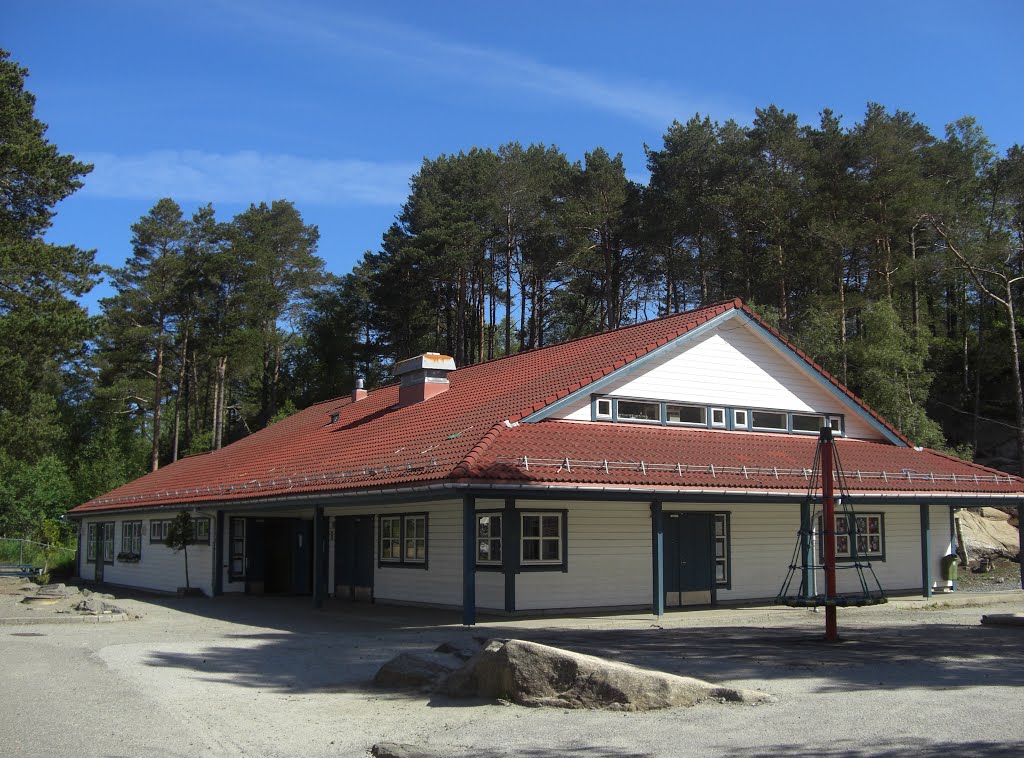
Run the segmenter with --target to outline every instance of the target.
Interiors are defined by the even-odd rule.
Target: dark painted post
[[[810,597],[813,593],[813,554],[812,531],[812,503],[808,500],[801,503],[800,508],[800,538],[802,565],[801,587],[799,593],[801,597]]]
[[[920,531],[922,578],[922,595],[927,598],[932,597],[932,574],[930,522],[929,506],[922,503],[919,507],[920,513]]]
[[[463,499],[463,625],[470,626],[475,624],[476,601],[475,584],[476,523],[475,508],[475,497],[466,494]]]
[[[1024,505],[1018,505],[1017,510],[1018,522],[1019,544],[1020,547],[1018,555],[1021,577],[1021,586],[1024,590]]]
[[[322,506],[314,507],[313,527],[313,599],[314,608],[322,608],[324,595],[324,582],[323,569],[325,554],[324,545],[325,527],[324,510]]]
[[[223,510],[216,511],[216,539],[214,547],[214,552],[213,567],[214,571],[213,580],[213,593],[215,596],[223,594],[223,581],[224,567],[223,567],[224,545],[225,538],[224,529],[225,519]]]
[[[826,627],[825,640],[832,642],[838,640],[836,599],[837,595],[836,568],[836,551],[833,472],[834,454],[832,429],[826,426],[820,430],[821,487],[822,491],[824,556],[826,592]]]
[[[664,521],[662,503],[656,500],[651,503],[652,533],[652,611],[660,620],[664,615],[665,600],[664,581]]]
[[[504,575],[504,610],[508,613],[515,613],[516,599],[516,576],[519,566],[520,525],[516,510],[516,502],[514,498],[506,498],[502,518],[502,560]]]

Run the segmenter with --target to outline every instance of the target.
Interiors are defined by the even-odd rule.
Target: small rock
[[[103,612],[105,604],[93,594],[93,595],[82,600],[73,606],[75,611],[91,615],[98,615]]]
[[[41,586],[36,591],[37,596],[69,597],[78,595],[79,591],[77,587],[68,587],[62,583]]]
[[[468,660],[481,651],[483,644],[474,640],[460,640],[453,642],[444,642],[436,648],[434,652],[452,655],[464,661]]]
[[[432,750],[412,745],[389,742],[381,742],[374,745],[371,749],[371,754],[377,758],[441,758],[442,754]]]
[[[381,666],[374,678],[375,685],[401,689],[414,689],[428,691],[437,687],[450,674],[462,665],[462,661],[454,656],[438,653],[402,653]]]

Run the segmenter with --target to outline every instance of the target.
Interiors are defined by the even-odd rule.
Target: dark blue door
[[[664,582],[667,606],[711,603],[714,599],[714,515],[707,513],[666,513],[664,521]]]
[[[370,597],[373,581],[373,552],[374,544],[373,535],[374,517],[370,515],[336,517],[335,522],[335,591],[338,596],[353,599]]]

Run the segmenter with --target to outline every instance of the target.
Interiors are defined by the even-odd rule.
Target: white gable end
[[[677,348],[671,347],[652,359],[624,369],[611,383],[601,387],[599,394],[625,398],[662,400],[737,408],[753,408],[844,415],[846,437],[880,440],[883,435],[860,415],[861,411],[855,404],[837,396],[804,369],[799,357],[778,346],[744,318],[735,317],[690,339],[681,339]],[[581,397],[561,408],[549,417],[573,420],[592,420],[590,395],[583,392]]]

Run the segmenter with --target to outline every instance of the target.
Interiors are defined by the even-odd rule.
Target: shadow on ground
[[[1018,686],[1024,677],[1024,646],[1019,628],[971,626],[932,622],[915,624],[893,621],[847,623],[840,643],[824,643],[818,625],[782,622],[766,627],[733,625],[661,628],[573,628],[565,620],[553,619],[526,627],[490,620],[470,629],[458,626],[454,612],[363,605],[343,606],[331,603],[327,610],[311,610],[308,598],[148,598],[146,602],[240,626],[224,628],[217,643],[180,653],[174,644],[150,654],[147,665],[185,669],[199,678],[240,686],[294,693],[318,691],[360,692],[370,690],[379,697],[406,697],[373,688],[371,679],[382,662],[405,650],[430,650],[442,641],[516,637],[651,668],[722,683],[755,679],[768,688],[773,680],[805,680],[818,692],[898,689],[906,686],[946,690],[978,686]]]

